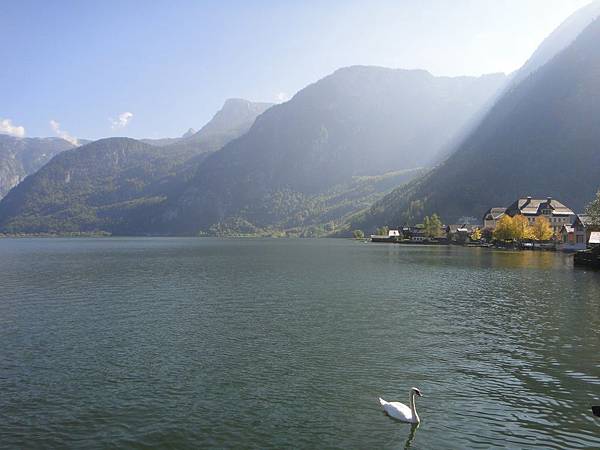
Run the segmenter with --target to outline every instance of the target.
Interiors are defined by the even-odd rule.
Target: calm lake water
[[[589,406],[600,403],[600,273],[573,270],[569,256],[550,253],[514,253],[478,249],[380,245],[341,240],[120,239],[0,239],[0,448],[129,448],[152,447],[191,448],[493,448],[600,448],[600,419],[593,418]],[[393,421],[381,413],[376,397],[405,401],[410,386],[418,386],[425,395],[417,401],[422,423],[418,429]]]

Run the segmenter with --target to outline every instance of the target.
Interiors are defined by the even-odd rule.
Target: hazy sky
[[[240,97],[258,101],[280,101],[340,67],[357,64],[426,69],[437,75],[478,75],[484,73],[513,71],[525,62],[541,41],[573,11],[587,4],[591,0],[464,0],[262,1],[120,0],[116,1],[0,0],[0,129],[28,136],[57,135],[96,138],[107,136],[160,137],[181,135],[189,127],[199,128],[218,110],[226,98]]]

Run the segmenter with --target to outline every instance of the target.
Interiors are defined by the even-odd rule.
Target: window
[[[576,237],[576,241],[579,245],[580,244],[584,243],[583,236],[584,235],[577,235]]]

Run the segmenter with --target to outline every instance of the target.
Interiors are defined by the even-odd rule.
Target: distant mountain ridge
[[[64,152],[56,157],[36,173],[25,180],[10,192],[0,203],[0,224],[4,229],[28,233],[49,232],[94,231],[112,229],[117,230],[144,213],[144,209],[163,199],[156,183],[168,176],[170,167],[162,154],[161,148],[128,138],[110,138],[99,140],[79,148]]]
[[[41,167],[57,154],[64,151],[75,147],[74,145],[62,139],[53,137],[49,138],[23,138],[0,134],[0,199],[6,195],[10,190],[19,183],[27,176],[33,173]]]
[[[440,163],[457,150],[467,137],[474,132],[493,107],[506,91],[511,89],[548,62],[572,43],[585,28],[600,16],[600,0],[595,1],[579,9],[566,19],[548,36],[544,40],[522,67],[510,74],[504,87],[497,92],[481,109],[467,126],[463,127],[462,132],[456,135],[454,139],[450,140],[440,154],[436,163]]]
[[[182,136],[183,139],[189,138],[190,137],[197,133],[197,132],[198,131],[193,128],[189,128]]]
[[[548,62],[566,48],[571,45],[583,30],[585,29],[600,16],[600,0],[596,0],[581,8],[570,16],[556,29],[546,38],[527,61],[514,75],[511,80],[511,85],[516,85]]]
[[[588,201],[592,199],[600,184],[600,79],[600,19],[596,19],[568,46],[544,65],[506,91],[482,122],[455,152],[445,162],[422,178],[394,191],[372,206],[368,212],[350,221],[349,228],[371,229],[383,224],[394,225],[422,220],[422,216],[436,212],[445,220],[451,222],[462,216],[480,217],[488,208],[510,204],[516,198],[529,195],[541,197],[552,196],[580,213]]]
[[[248,131],[253,124],[256,118],[274,105],[273,103],[259,102],[252,102],[244,99],[236,98],[225,100],[223,107],[214,115],[212,119],[197,132],[186,138],[193,141],[205,140],[209,136],[216,138],[222,134],[235,132],[239,136]]]
[[[10,232],[41,233],[51,233],[104,231],[120,234],[144,234],[161,228],[154,224],[169,196],[177,196],[189,178],[206,156],[237,137],[252,125],[257,115],[267,108],[269,104],[257,104],[237,99],[226,103],[205,128],[184,138],[162,140],[162,147],[156,139],[149,143],[127,138],[111,138],[98,140],[57,156],[37,172],[13,189],[4,201],[0,202],[0,229]],[[226,117],[231,117],[231,124],[226,121]]]
[[[80,155],[55,159],[28,182],[17,187],[0,205],[0,229],[6,231],[49,232],[102,230],[120,234],[158,233],[162,234],[235,233],[245,230],[297,230],[302,235],[308,227],[318,234],[379,198],[394,187],[421,173],[421,167],[433,158],[443,142],[459,130],[488,98],[501,88],[506,78],[502,74],[479,77],[435,77],[425,71],[356,66],[339,70],[302,90],[288,102],[279,105],[257,104],[237,99],[229,100],[207,125],[194,135],[163,147],[120,140],[101,140],[83,147]],[[84,170],[87,161],[91,171],[103,154],[110,161],[115,152],[124,156],[119,160],[128,165],[105,164],[111,170],[96,167],[97,174]],[[65,182],[69,173],[86,173],[81,183]]]
[[[193,146],[196,152],[210,152],[217,151],[234,138],[239,137],[248,131],[258,116],[271,107],[273,103],[253,102],[243,99],[235,98],[226,100],[220,110],[213,116],[211,120],[198,131],[191,128],[179,138],[144,139],[140,141],[153,145],[163,147],[176,144],[180,146]]]
[[[244,220],[259,228],[287,222],[285,217],[305,207],[304,199],[317,196],[337,185],[347,184],[354,176],[373,176],[393,171],[422,167],[432,160],[444,142],[452,136],[505,81],[505,76],[501,74],[478,77],[435,77],[425,71],[362,66],[354,66],[339,70],[302,90],[289,101],[272,107],[259,117],[247,133],[212,155],[203,163],[180,199],[169,208],[168,216],[174,229],[189,235],[235,218]],[[301,221],[287,226],[301,226]]]

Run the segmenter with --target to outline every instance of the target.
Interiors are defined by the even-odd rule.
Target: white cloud
[[[276,100],[278,103],[282,103],[288,101],[290,98],[289,94],[288,94],[285,92],[279,92],[276,96]]]
[[[124,112],[120,114],[119,115],[117,119],[109,118],[109,120],[111,123],[111,127],[113,130],[125,128],[129,123],[133,117],[133,113],[129,112]]]
[[[69,142],[74,145],[78,145],[78,139],[75,137],[69,134],[68,132],[61,130],[60,125],[60,123],[54,120],[50,120],[50,125],[57,136]]]
[[[13,125],[11,119],[0,119],[0,134],[6,134],[18,137],[25,137],[25,129],[23,126],[19,126]]]

